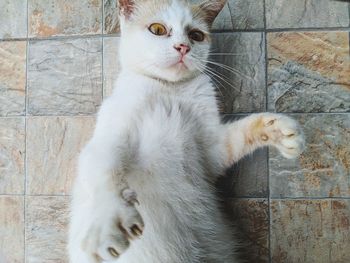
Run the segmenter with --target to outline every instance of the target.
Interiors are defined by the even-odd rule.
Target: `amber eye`
[[[204,33],[198,30],[193,30],[189,32],[189,38],[195,41],[200,42],[204,41],[205,37]]]
[[[157,23],[154,23],[149,26],[149,31],[155,35],[160,36],[166,35],[167,34],[167,30],[165,26],[161,24]]]

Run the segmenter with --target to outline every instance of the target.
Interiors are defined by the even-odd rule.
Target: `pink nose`
[[[187,45],[183,44],[178,44],[180,45],[174,45],[174,47],[179,53],[180,51],[180,54],[184,56],[185,55],[192,49]]]

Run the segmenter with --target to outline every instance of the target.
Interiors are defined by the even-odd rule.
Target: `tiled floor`
[[[234,55],[212,58],[238,69],[238,74],[216,69],[225,75],[231,85],[225,82],[218,83],[223,99],[222,109],[227,120],[238,118],[252,112],[273,111],[286,113],[300,120],[305,130],[308,146],[304,154],[296,161],[287,161],[274,151],[261,150],[228,171],[228,176],[218,183],[227,201],[227,211],[232,217],[232,221],[239,225],[239,233],[247,247],[244,257],[255,263],[350,263],[350,51],[349,47],[350,15],[349,1],[323,0],[229,0],[229,3],[214,25],[214,50]],[[75,173],[76,155],[92,133],[95,115],[104,97],[110,94],[118,67],[116,57],[119,39],[116,0],[0,0],[0,262],[55,263],[67,262],[65,249],[70,189]]]

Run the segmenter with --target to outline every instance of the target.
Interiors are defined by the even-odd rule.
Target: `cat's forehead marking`
[[[171,27],[173,31],[182,31],[189,25],[193,24],[193,16],[192,11],[190,6],[187,2],[178,0],[159,0],[155,1],[148,1],[143,3],[141,7],[138,11],[137,17],[141,23],[162,22]]]
[[[192,16],[191,12],[189,8],[179,1],[177,1],[173,0],[171,4],[168,7],[163,14],[164,20],[169,23],[174,31],[183,31],[185,27],[186,27],[191,24],[192,24]]]

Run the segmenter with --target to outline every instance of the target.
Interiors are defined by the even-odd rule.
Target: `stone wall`
[[[239,234],[246,245],[242,256],[250,262],[297,263],[350,263],[350,52],[349,48],[350,14],[349,1],[321,0],[230,0],[214,25],[213,52],[231,53],[231,56],[213,56],[213,59],[234,68],[236,73],[218,68],[213,68],[225,76],[226,81],[215,80],[223,100],[222,111],[226,122],[253,112],[269,111],[286,113],[300,121],[304,127],[307,141],[307,149],[297,161],[287,161],[274,151],[260,150],[228,171],[228,175],[217,184],[226,199],[228,213],[239,227]],[[118,70],[117,56],[119,35],[116,0],[0,0],[0,260],[11,263],[62,263],[67,262],[65,249],[70,190],[76,171],[75,166],[78,152],[91,135],[95,120],[95,114],[105,97],[109,95]]]

